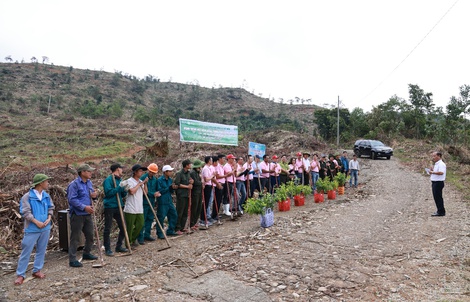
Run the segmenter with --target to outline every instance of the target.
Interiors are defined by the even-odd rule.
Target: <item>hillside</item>
[[[185,158],[201,158],[206,155],[221,153],[240,155],[246,154],[249,141],[266,144],[269,152],[291,154],[293,150],[322,150],[327,147],[314,137],[313,113],[316,107],[308,105],[281,104],[256,96],[240,88],[206,88],[195,85],[163,82],[152,76],[140,79],[119,72],[111,73],[100,71],[81,70],[67,67],[29,63],[24,64],[0,63],[0,203],[8,215],[4,215],[0,225],[9,227],[10,233],[0,239],[0,246],[12,248],[18,245],[21,234],[21,225],[17,210],[19,197],[27,191],[34,173],[46,173],[54,177],[51,193],[59,211],[68,207],[63,188],[75,177],[75,168],[82,163],[88,163],[97,168],[93,180],[98,187],[107,175],[110,163],[118,161],[126,165],[125,174],[136,161],[142,164],[155,162],[161,167],[166,163],[178,168]],[[239,147],[202,144],[180,143],[178,121],[179,117],[235,125],[239,126]]]

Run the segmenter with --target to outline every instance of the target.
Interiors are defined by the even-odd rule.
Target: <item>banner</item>
[[[236,126],[205,122],[179,118],[180,130],[180,141],[185,142],[204,143],[222,145],[229,145],[238,146],[238,127]]]
[[[258,155],[262,158],[265,155],[266,151],[266,147],[264,144],[260,144],[252,142],[249,142],[248,150],[248,154],[253,156]]]

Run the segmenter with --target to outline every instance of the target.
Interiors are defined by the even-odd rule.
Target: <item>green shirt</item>
[[[174,182],[177,185],[181,185],[179,184],[185,185],[189,185],[189,180],[191,179],[189,170],[187,171],[186,171],[183,169],[176,174],[176,176]],[[189,193],[188,195],[189,190],[185,188],[178,188],[176,191],[177,196],[182,197],[189,197]]]
[[[147,184],[147,187],[148,191],[147,195],[149,199],[153,206],[155,203],[155,199],[154,194],[158,191],[157,182],[157,178],[155,174],[153,177],[150,177],[149,176],[148,172],[144,174],[140,178],[142,181],[146,179],[145,178],[149,177]],[[144,197],[144,206],[148,205],[148,202],[147,202]]]
[[[103,185],[104,193],[105,194],[103,202],[104,206],[104,208],[118,208],[118,202],[116,198],[117,194],[118,195],[120,200],[121,206],[122,207],[124,206],[123,199],[127,194],[127,190],[126,192],[124,187],[120,187],[121,178],[119,178],[115,177],[111,174],[103,181]],[[116,183],[116,185],[114,185],[113,176],[114,178]]]

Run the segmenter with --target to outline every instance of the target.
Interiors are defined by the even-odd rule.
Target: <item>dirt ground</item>
[[[268,229],[260,229],[258,216],[245,215],[235,221],[225,220],[223,225],[170,240],[171,248],[163,251],[157,250],[167,245],[163,239],[140,247],[130,256],[105,258],[106,265],[102,268],[92,268],[92,262],[84,262],[84,268],[69,268],[67,254],[59,251],[48,252],[44,269],[47,278],[43,280],[28,278],[22,286],[14,286],[15,273],[4,274],[1,278],[0,301],[271,301],[470,301],[470,242],[469,207],[461,201],[460,195],[448,185],[444,190],[447,217],[430,217],[435,210],[428,177],[406,170],[397,159],[372,161],[363,157],[359,189],[347,189],[346,194],[316,205],[310,195],[303,207],[292,206],[289,212],[275,212],[275,225]],[[14,268],[18,259],[11,259]]]

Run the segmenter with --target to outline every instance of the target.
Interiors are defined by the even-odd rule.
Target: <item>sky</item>
[[[257,95],[287,103],[291,98],[310,99],[314,105],[336,105],[339,97],[342,106],[351,109],[358,107],[366,112],[395,96],[409,100],[408,84],[416,84],[426,92],[432,92],[434,104],[445,108],[452,96],[459,96],[459,86],[470,85],[470,43],[469,39],[470,19],[470,0],[397,0],[393,1],[365,0],[246,1],[198,0],[153,1],[89,0],[76,1],[28,0],[2,0],[0,12],[0,62],[9,55],[13,60],[29,62],[34,55],[41,62],[43,56],[47,56],[51,64],[77,68],[126,73],[141,78],[151,74],[163,81],[198,84],[204,87],[241,87]]]

